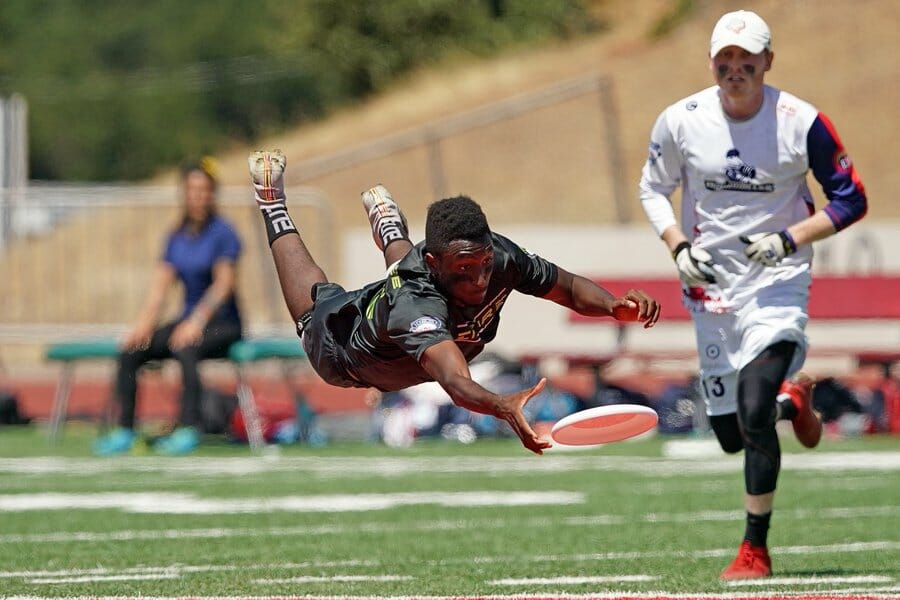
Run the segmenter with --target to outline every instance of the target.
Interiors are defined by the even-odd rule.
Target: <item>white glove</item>
[[[774,266],[786,256],[796,251],[796,244],[786,230],[780,232],[760,233],[747,236],[740,236],[740,240],[748,245],[744,250],[745,255],[750,259],[765,266]]]
[[[676,263],[681,280],[690,287],[702,287],[712,283],[716,283],[716,274],[713,268],[712,256],[704,249],[692,246],[689,242],[685,241],[679,244],[673,252],[673,257]]]
[[[283,205],[285,201],[284,181],[283,176],[286,165],[286,157],[281,150],[270,151],[256,151],[247,158],[256,201],[261,209],[277,204]]]

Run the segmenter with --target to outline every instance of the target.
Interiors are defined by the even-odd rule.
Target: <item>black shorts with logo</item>
[[[353,376],[345,351],[351,334],[360,316],[355,301],[360,293],[348,292],[340,285],[333,283],[318,283],[313,286],[312,292],[314,303],[312,310],[301,317],[298,323],[298,334],[301,335],[302,345],[312,367],[323,380],[330,384],[341,387],[368,387]]]

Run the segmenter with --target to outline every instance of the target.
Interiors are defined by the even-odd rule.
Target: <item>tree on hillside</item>
[[[184,159],[213,152],[231,142],[245,143],[285,126],[320,118],[336,107],[382,91],[403,72],[456,55],[488,56],[506,47],[577,34],[594,26],[578,0],[431,0],[387,0],[380,2],[313,0],[302,1],[174,0],[105,2],[100,0],[4,0],[0,5],[0,94],[21,93],[29,102],[31,178],[55,180],[131,180],[143,178]]]

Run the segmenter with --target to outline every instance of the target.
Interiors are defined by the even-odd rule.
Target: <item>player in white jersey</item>
[[[648,159],[642,171],[640,190],[642,204],[651,224],[672,253],[695,326],[703,388],[711,424],[724,452],[745,451],[745,506],[747,517],[745,536],[734,562],[721,574],[724,579],[761,577],[771,574],[767,535],[780,463],[780,448],[775,428],[778,418],[792,419],[796,436],[804,446],[815,447],[821,437],[821,423],[811,408],[811,379],[797,374],[806,356],[807,305],[811,278],[812,243],[847,227],[864,216],[867,206],[864,188],[830,121],[807,102],[764,83],[764,75],[772,66],[771,32],[765,22],[753,12],[739,11],[723,15],[712,32],[709,65],[717,84],[670,105],[659,116],[652,130]],[[805,178],[810,169],[829,201],[817,212]],[[669,198],[681,186],[680,226]]]

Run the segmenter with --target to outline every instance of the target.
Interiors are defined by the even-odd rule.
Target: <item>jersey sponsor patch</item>
[[[852,167],[852,163],[848,154],[844,150],[840,150],[835,154],[834,161],[834,166],[837,171],[843,173],[849,172]]]
[[[417,319],[411,323],[409,331],[412,333],[420,333],[437,330],[442,327],[441,321],[435,318],[427,316],[424,316]]]

